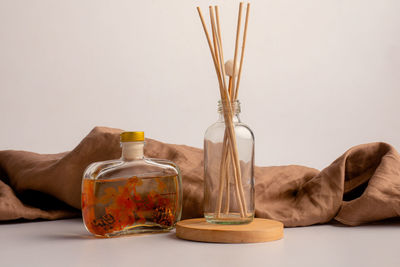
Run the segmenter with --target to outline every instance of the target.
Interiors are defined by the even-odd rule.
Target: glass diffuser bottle
[[[94,235],[107,237],[135,233],[168,231],[174,227],[176,222],[180,220],[182,200],[181,176],[179,168],[172,162],[165,160],[144,158],[144,132],[123,132],[120,136],[122,151],[122,157],[119,159],[93,163],[85,170],[82,185],[82,211],[83,219],[86,229]]]
[[[253,173],[254,159],[254,136],[252,130],[246,125],[242,123],[239,117],[240,110],[240,102],[237,100],[232,102],[230,111],[223,107],[225,103],[219,101],[218,105],[219,119],[206,130],[204,141],[204,173],[205,177],[204,188],[204,215],[207,222],[221,224],[242,224],[251,222],[254,217],[254,177]],[[228,123],[225,118],[232,118],[232,131],[229,130]],[[231,112],[232,116],[227,116],[226,112]]]

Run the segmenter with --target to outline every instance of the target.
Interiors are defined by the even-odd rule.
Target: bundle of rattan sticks
[[[242,40],[242,46],[240,58],[239,67],[237,66],[238,60],[238,55],[241,27],[243,3],[241,1],[239,7],[233,63],[229,61],[225,64],[222,43],[219,10],[218,6],[210,6],[209,9],[212,34],[212,42],[200,8],[197,8],[210,50],[218,80],[221,100],[226,128],[224,137],[222,153],[220,165],[218,198],[215,213],[217,218],[220,217],[222,212],[226,214],[229,213],[230,180],[229,169],[232,167],[235,186],[235,191],[236,201],[239,207],[241,217],[247,217],[247,207],[243,189],[240,164],[233,120],[234,113],[234,108],[232,104],[237,100],[241,76],[246,40],[248,22],[250,7],[249,2],[247,5],[243,35]],[[226,198],[224,210],[222,210],[222,201],[224,193]],[[226,75],[229,75],[229,83],[226,82]]]

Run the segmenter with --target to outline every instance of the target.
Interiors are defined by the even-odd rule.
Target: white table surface
[[[354,227],[348,227],[333,225],[320,225],[308,227],[286,228],[284,239],[268,243],[248,244],[215,244],[195,242],[181,240],[175,237],[175,232],[161,234],[133,236],[104,239],[95,238],[87,233],[80,219],[67,219],[67,220],[13,223],[0,223],[0,266],[160,266],[303,266],[383,266],[400,266],[400,222]]]

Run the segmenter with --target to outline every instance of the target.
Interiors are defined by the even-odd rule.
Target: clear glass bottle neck
[[[121,142],[122,152],[121,160],[127,161],[140,160],[144,158],[144,146],[145,142]]]
[[[236,100],[230,103],[231,104],[231,108],[229,108],[229,103],[220,101],[219,99],[218,104],[218,109],[219,117],[218,121],[220,122],[224,122],[226,117],[227,118],[232,117],[232,121],[236,123],[236,122],[240,122],[240,118],[239,115],[241,111],[240,103],[239,100]],[[230,111],[232,115],[230,117]]]

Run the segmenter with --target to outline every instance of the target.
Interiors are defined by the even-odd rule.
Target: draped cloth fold
[[[346,225],[356,225],[400,216],[400,156],[393,147],[385,143],[370,143],[351,148],[322,171],[298,165],[267,167],[255,167],[256,193],[256,217],[269,218],[282,221],[286,227],[303,226],[328,222],[334,219]],[[82,173],[91,162],[120,158],[119,134],[122,130],[102,127],[96,127],[87,135],[75,149],[70,152],[55,154],[39,154],[23,151],[0,151],[0,220],[30,219],[55,219],[79,216]],[[183,180],[183,218],[202,217],[203,185],[203,150],[183,145],[166,144],[152,139],[146,139],[145,153],[147,157],[168,159],[173,161],[181,168]]]

